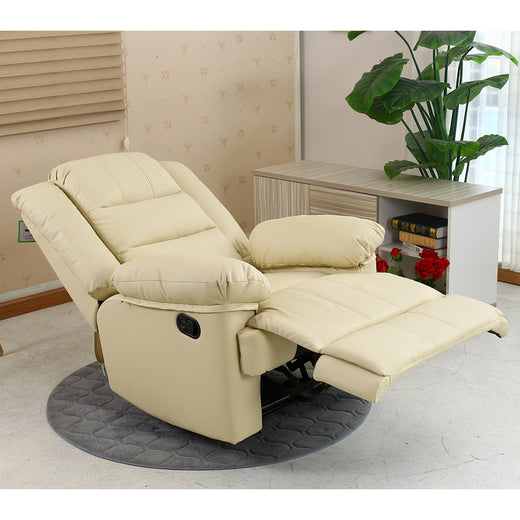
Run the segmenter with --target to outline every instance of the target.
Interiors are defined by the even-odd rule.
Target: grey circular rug
[[[332,387],[303,400],[291,402],[263,417],[263,427],[261,431],[235,445],[211,439],[171,425],[149,415],[112,392],[98,363],[92,363],[76,371],[58,384],[49,397],[47,405],[47,418],[50,425],[57,434],[75,446],[89,453],[112,461],[150,468],[184,470],[235,469],[271,464],[303,456],[325,448],[345,438],[360,426],[368,415],[371,406],[368,402]]]

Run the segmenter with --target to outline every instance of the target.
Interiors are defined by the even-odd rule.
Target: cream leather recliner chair
[[[484,303],[456,295],[445,296],[424,285],[389,274],[375,272],[374,249],[383,241],[384,229],[376,223],[351,217],[333,216],[297,216],[263,222],[254,229],[249,240],[225,208],[188,168],[176,162],[158,162],[141,153],[119,153],[72,161],[54,168],[47,181],[17,191],[12,200],[54,270],[96,335],[97,358],[105,367],[112,390],[140,408],[168,423],[234,444],[262,429],[261,375],[288,363],[309,382],[302,363],[308,359],[315,365],[312,384],[327,383],[375,403],[401,373],[434,355],[487,330],[504,337],[509,326],[499,310]]]

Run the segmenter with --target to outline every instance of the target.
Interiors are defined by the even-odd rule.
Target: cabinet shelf
[[[418,253],[409,249],[404,247],[400,242],[392,242],[392,243],[381,245],[379,248],[380,251],[384,251],[389,253],[393,248],[397,248],[400,249],[403,256],[411,257],[419,259],[421,258]]]

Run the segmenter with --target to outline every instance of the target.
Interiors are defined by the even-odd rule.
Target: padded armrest
[[[253,265],[261,269],[268,269],[297,266],[349,268],[362,264],[369,260],[384,238],[384,228],[376,222],[355,217],[332,215],[302,215],[264,221],[256,226],[250,236],[249,243]]]
[[[135,299],[157,302],[197,305],[216,305],[230,303],[257,303],[270,296],[270,285],[265,276],[251,265],[241,260],[217,255],[174,254],[140,258],[127,262],[116,269],[112,276],[112,283],[122,295]]]

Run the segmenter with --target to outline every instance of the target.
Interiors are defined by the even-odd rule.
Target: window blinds
[[[32,32],[10,31],[0,33],[0,136],[10,135],[89,124],[122,120],[125,108],[121,32]]]

